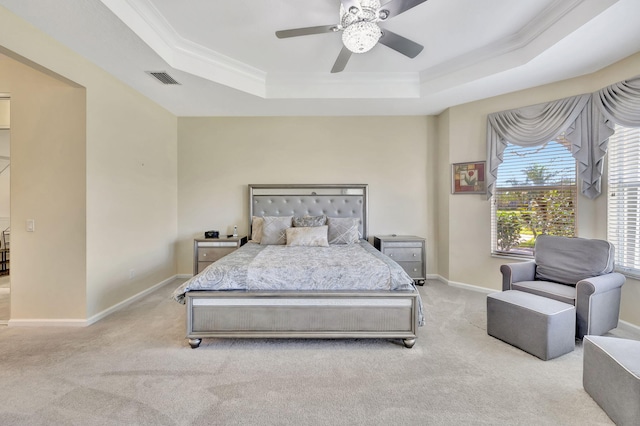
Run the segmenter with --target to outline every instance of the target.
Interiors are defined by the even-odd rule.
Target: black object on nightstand
[[[418,285],[424,285],[426,278],[426,260],[425,239],[420,237],[407,235],[392,235],[388,235],[374,236],[374,247],[391,258],[401,266],[414,281]]]

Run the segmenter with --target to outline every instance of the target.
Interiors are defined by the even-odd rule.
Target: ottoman
[[[543,360],[549,360],[573,351],[575,347],[576,314],[574,305],[568,304],[540,296],[515,290],[503,291],[487,295],[487,333],[492,336],[521,349]]]
[[[584,350],[583,367],[583,388],[617,425],[640,425],[640,341],[631,340],[612,337],[594,336],[584,336],[583,343]]]

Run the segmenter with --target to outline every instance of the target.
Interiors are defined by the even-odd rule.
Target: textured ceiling
[[[338,23],[340,2],[336,0],[237,0],[231,1],[189,0],[0,0],[0,4],[179,116],[272,115],[394,115],[435,114],[450,106],[593,72],[640,50],[640,0],[430,0],[381,24],[385,28],[423,45],[425,49],[414,59],[410,59],[381,44],[367,53],[353,55],[342,73],[333,74],[329,72],[342,46],[339,32],[284,39],[274,37],[277,30]],[[165,71],[182,84],[178,86],[163,86],[144,71]]]

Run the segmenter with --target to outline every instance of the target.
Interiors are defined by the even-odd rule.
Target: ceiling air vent
[[[148,74],[155,78],[163,84],[168,85],[180,85],[180,83],[178,82],[172,77],[167,73],[163,71],[159,71],[155,72],[151,71],[147,71],[147,75]]]

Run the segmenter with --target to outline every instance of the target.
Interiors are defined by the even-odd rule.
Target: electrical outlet
[[[29,232],[34,232],[35,230],[35,220],[33,219],[27,219],[26,224],[26,231]]]
[[[136,273],[135,269],[131,269],[129,272],[129,278],[130,280],[134,278],[135,278],[136,274]]]

